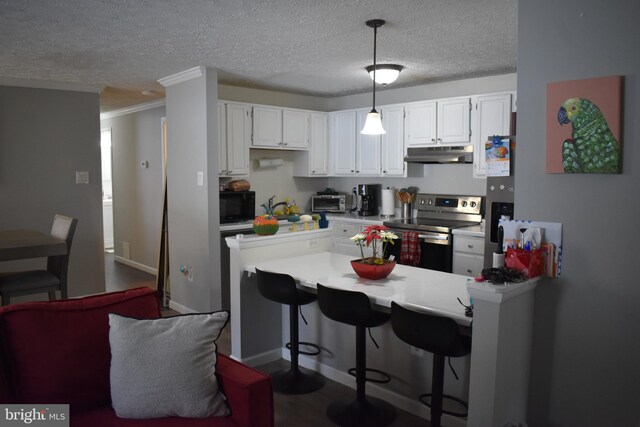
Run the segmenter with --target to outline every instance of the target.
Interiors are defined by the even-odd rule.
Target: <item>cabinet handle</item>
[[[442,142],[442,138],[437,138],[438,142]]]
[[[285,146],[286,146],[289,144],[287,143],[281,143]]]
[[[431,142],[435,142],[436,141],[434,137],[433,139],[432,137]]]
[[[355,170],[351,170],[351,173],[355,172],[353,171]]]
[[[466,246],[468,246],[468,248],[472,249],[474,246],[470,244]]]
[[[472,270],[469,269],[465,270],[469,273],[472,273]]]
[[[230,174],[234,172],[232,170],[228,170],[228,171],[226,172]]]

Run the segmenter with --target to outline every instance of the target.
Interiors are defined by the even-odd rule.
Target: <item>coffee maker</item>
[[[359,184],[356,188],[356,193],[360,201],[359,206],[358,215],[363,216],[373,216],[378,215],[378,201],[381,190],[381,184]]]

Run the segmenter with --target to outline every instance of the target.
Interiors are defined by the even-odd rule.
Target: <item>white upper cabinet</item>
[[[328,175],[328,114],[324,113],[314,113],[310,113],[310,146],[309,152],[310,160],[309,162],[311,175]]]
[[[406,147],[431,145],[436,143],[436,134],[437,106],[435,101],[429,101],[410,104],[406,108],[405,128],[406,132]]]
[[[380,141],[381,139],[379,135],[363,135],[360,131],[364,126],[369,109],[357,111],[356,140],[356,175],[379,175],[381,171],[380,150]]]
[[[510,131],[512,100],[512,93],[505,93],[503,94],[481,95],[477,96],[475,104],[476,120],[475,127],[476,131],[474,137],[474,177],[482,177],[486,176],[485,144],[493,135],[504,136],[509,135]]]
[[[249,149],[251,130],[250,106],[245,104],[233,103],[218,103],[219,131],[219,174],[224,176],[245,175],[249,174]]]
[[[330,113],[330,123],[331,141],[330,145],[332,162],[332,170],[334,175],[354,175],[356,167],[356,111],[353,110]]]
[[[303,110],[299,110],[264,106],[253,106],[253,128],[252,147],[286,149],[307,149],[309,145],[309,112]]]
[[[253,123],[252,146],[258,147],[281,147],[283,142],[282,113],[282,108],[259,106],[253,106]]]
[[[305,111],[283,109],[282,116],[282,124],[283,148],[303,148],[305,149],[309,147],[309,113]]]
[[[438,101],[437,138],[437,144],[444,144],[455,145],[462,144],[469,144],[471,141],[470,120],[471,110],[471,101],[469,97],[463,98],[447,99]]]
[[[405,123],[404,112],[404,106],[389,106],[381,109],[383,127],[387,133],[381,136],[381,159],[382,169],[381,171],[383,176],[406,176],[406,172],[404,158],[405,154],[404,139],[404,127]]]
[[[329,171],[328,136],[329,128],[328,123],[329,117],[328,113],[312,112],[309,115],[309,133],[310,135],[308,151],[297,151],[294,158],[293,173],[294,176],[326,176]]]
[[[407,147],[415,147],[435,145],[463,145],[471,143],[470,119],[471,113],[471,102],[469,97],[465,97],[413,103],[406,105],[406,117],[405,130]]]

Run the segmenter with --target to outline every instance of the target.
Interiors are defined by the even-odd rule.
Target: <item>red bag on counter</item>
[[[505,258],[505,263],[508,268],[514,268],[529,278],[537,277],[544,274],[545,264],[541,250],[537,249],[528,251],[523,249],[515,248],[508,248]]]

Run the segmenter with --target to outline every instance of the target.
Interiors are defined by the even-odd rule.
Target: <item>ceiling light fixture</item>
[[[384,25],[385,21],[380,19],[366,20],[366,25],[374,29],[374,44],[373,67],[373,106],[371,111],[367,115],[364,127],[361,131],[361,134],[372,135],[376,135],[385,134],[386,132],[382,126],[381,117],[375,108],[376,72],[376,48],[377,28]]]
[[[401,71],[404,67],[400,65],[396,64],[379,64],[375,66],[375,82],[379,84],[385,85],[394,82],[398,77]],[[366,70],[369,74],[373,81],[374,78],[374,65],[366,66]]]

